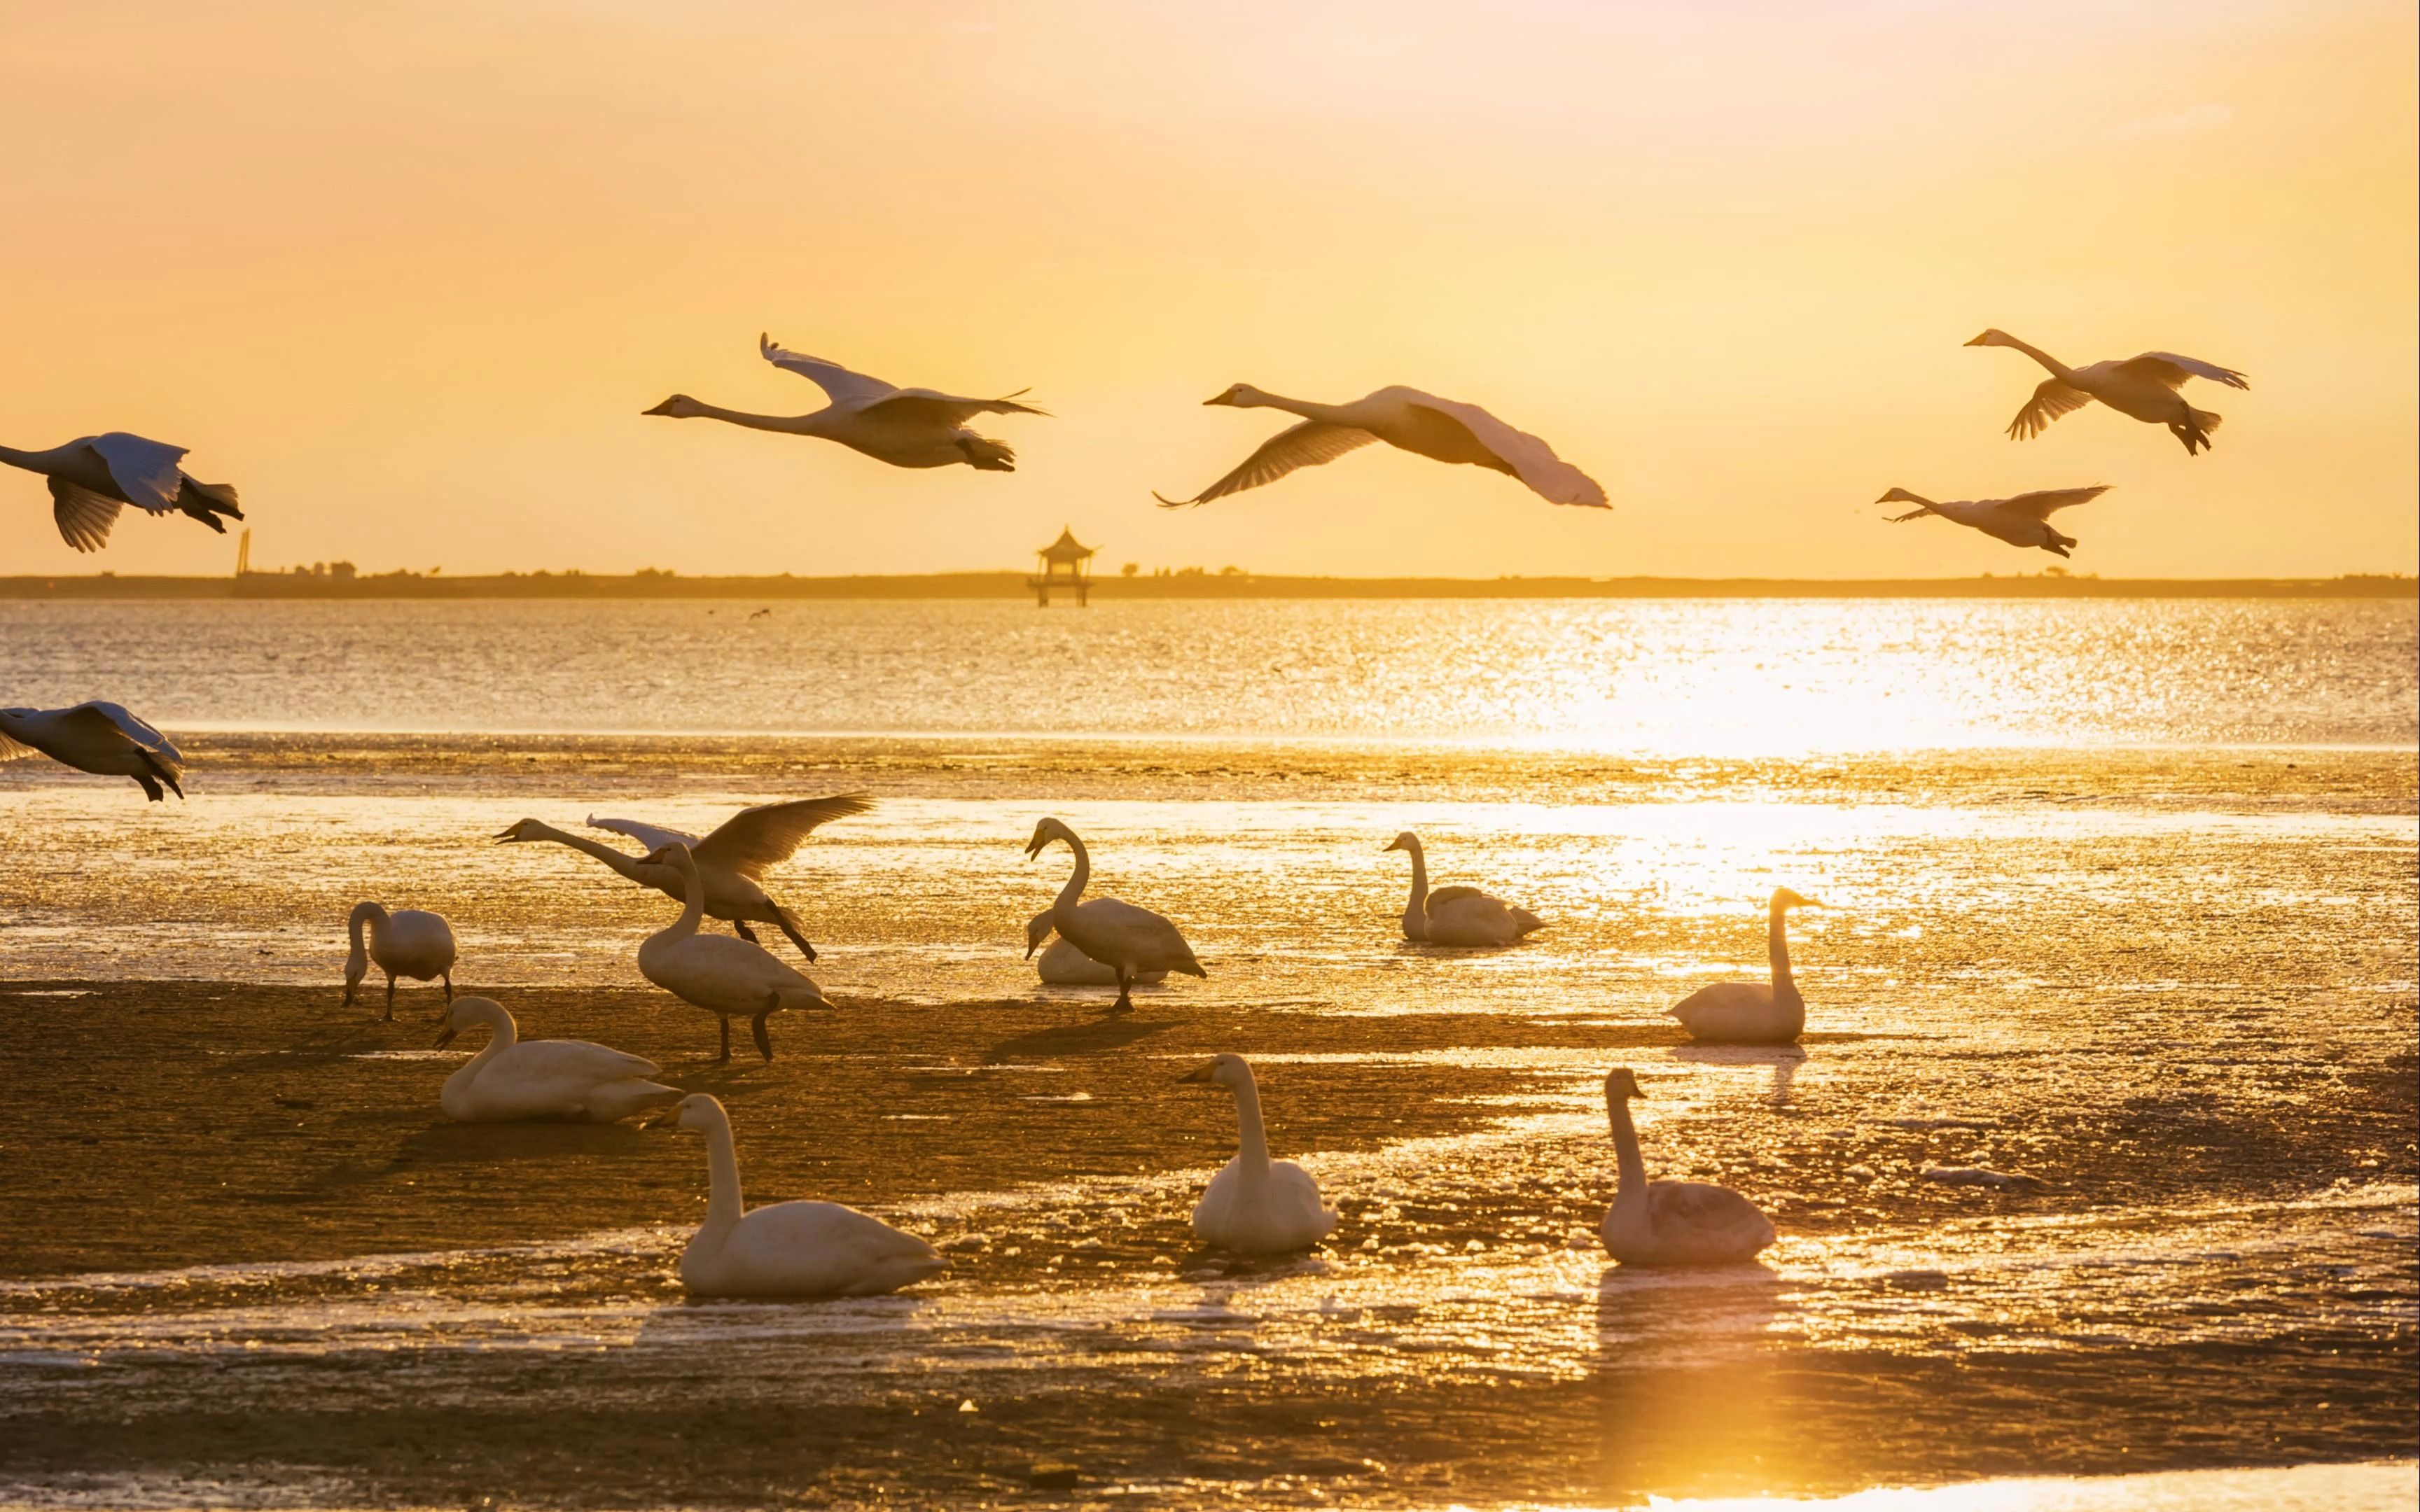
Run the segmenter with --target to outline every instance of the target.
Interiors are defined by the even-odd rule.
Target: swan
[[[1376,440],[1442,462],[1479,465],[1514,477],[1554,504],[1610,508],[1600,485],[1558,456],[1546,441],[1506,424],[1483,409],[1395,385],[1341,406],[1292,399],[1239,383],[1203,403],[1207,406],[1277,409],[1304,417],[1303,423],[1273,436],[1235,469],[1188,501],[1153,495],[1164,508],[1189,507],[1270,483],[1299,468],[1326,463]]]
[[[1600,1230],[1606,1252],[1620,1263],[1649,1266],[1719,1265],[1749,1261],[1776,1239],[1773,1223],[1748,1199],[1724,1187],[1708,1183],[1648,1180],[1627,1103],[1645,1096],[1629,1069],[1616,1069],[1606,1077],[1606,1093],[1618,1162],[1617,1194]]]
[[[705,913],[732,922],[741,939],[757,940],[749,921],[771,923],[781,930],[812,964],[818,958],[795,913],[767,894],[762,884],[766,871],[789,859],[811,833],[827,822],[869,811],[873,800],[861,792],[756,806],[741,810],[704,838],[634,820],[589,817],[590,827],[632,837],[653,850],[675,843],[689,846],[706,887]],[[551,841],[589,855],[630,881],[685,902],[676,871],[526,817],[493,837],[497,843]]]
[[[2042,548],[2067,559],[2077,539],[2063,534],[2049,524],[2048,517],[2055,511],[2089,501],[2108,490],[2109,485],[2034,491],[2000,500],[1933,501],[1894,486],[1876,503],[1907,502],[1919,506],[1910,513],[1888,517],[1895,524],[1935,515],[1977,530],[2013,546]]]
[[[345,967],[344,1006],[356,1002],[359,987],[373,960],[387,976],[385,1020],[392,1021],[396,977],[441,981],[449,1005],[454,999],[449,972],[457,958],[456,941],[447,920],[433,912],[409,909],[390,911],[379,903],[367,901],[356,904],[349,918],[349,950]]]
[[[2071,369],[2039,348],[1993,328],[1964,344],[1970,347],[2007,347],[2025,352],[2054,376],[2040,385],[2007,430],[2012,440],[2036,437],[2054,420],[2096,399],[2137,420],[2167,426],[2192,455],[2211,445],[2210,435],[2221,423],[2221,415],[2191,408],[2180,391],[2188,378],[2200,377],[2238,389],[2250,388],[2244,374],[2195,359],[2160,351],[2146,352],[2130,359],[2106,361]]]
[[[1388,852],[1401,850],[1410,853],[1413,870],[1409,900],[1403,915],[1403,931],[1407,941],[1451,947],[1495,947],[1511,945],[1544,926],[1544,921],[1527,910],[1513,907],[1476,888],[1458,886],[1429,890],[1422,842],[1415,833],[1405,830],[1383,849]]]
[[[1240,1151],[1211,1180],[1192,1215],[1192,1231],[1206,1243],[1242,1254],[1280,1254],[1311,1248],[1336,1227],[1339,1214],[1325,1208],[1316,1181],[1299,1165],[1270,1159],[1253,1073],[1242,1056],[1224,1054],[1179,1079],[1182,1084],[1215,1086],[1228,1090],[1235,1101],[1239,1128]]]
[[[443,1111],[457,1121],[478,1122],[572,1117],[607,1124],[683,1097],[680,1090],[647,1079],[661,1073],[655,1062],[585,1041],[519,1041],[515,1019],[501,1004],[485,996],[466,996],[454,1000],[435,1046],[444,1048],[461,1032],[484,1024],[493,1031],[489,1042],[444,1082],[439,1099]]]
[[[765,1061],[773,1058],[766,1021],[770,1013],[788,1009],[829,1009],[833,1007],[813,981],[750,940],[699,933],[704,888],[688,845],[676,841],[649,855],[650,863],[669,866],[676,872],[686,903],[677,921],[644,941],[637,953],[640,970],[652,983],[719,1017],[721,1027],[720,1061],[730,1060],[730,1018],[740,1015],[749,1018],[754,1041]]]
[[[163,801],[163,785],[183,798],[180,781],[184,761],[175,745],[151,725],[115,702],[91,701],[56,711],[17,707],[0,709],[0,761],[38,752],[73,768],[96,775],[132,777],[151,802]]]
[[[827,409],[799,417],[772,417],[725,409],[676,393],[643,413],[678,418],[712,418],[750,428],[830,440],[898,468],[929,468],[963,462],[980,471],[1014,471],[1015,453],[1006,443],[976,435],[965,425],[975,414],[1046,414],[1043,410],[1016,402],[1015,395],[991,400],[954,396],[925,389],[904,389],[826,361],[783,349],[760,332],[760,355],[775,366],[805,378],[821,387],[830,401]]]
[[[1696,1041],[1717,1043],[1777,1044],[1794,1041],[1805,1026],[1805,1004],[1792,975],[1785,919],[1787,908],[1821,905],[1785,887],[1776,889],[1769,901],[1769,951],[1772,978],[1770,984],[1735,981],[1715,983],[1698,990],[1668,1011]]]
[[[1093,960],[1063,937],[1055,937],[1050,910],[1046,909],[1028,922],[1029,945],[1048,941],[1036,963],[1038,979],[1047,985],[1083,986],[1115,985],[1117,978],[1116,970]],[[1161,970],[1138,973],[1133,980],[1139,984],[1153,985],[1164,982],[1168,972]]]
[[[183,513],[223,534],[226,529],[220,517],[243,519],[233,486],[202,483],[184,473],[178,464],[188,450],[128,433],[115,432],[79,438],[45,451],[24,451],[0,445],[0,461],[45,476],[54,501],[54,519],[63,540],[79,552],[93,553],[103,546],[123,506],[130,503],[153,515]]]
[[[1074,872],[1050,908],[1029,923],[1028,958],[1032,957],[1049,932],[1039,928],[1046,922],[1086,957],[1113,970],[1120,994],[1110,1012],[1131,1011],[1131,985],[1149,972],[1177,972],[1206,980],[1206,973],[1177,928],[1166,917],[1115,899],[1098,898],[1079,902],[1090,876],[1089,854],[1080,837],[1057,818],[1039,821],[1025,852],[1031,860],[1055,841],[1067,842],[1076,859]]]
[[[664,1118],[679,1129],[702,1132],[707,1142],[710,1185],[707,1216],[682,1253],[678,1275],[690,1294],[709,1297],[862,1297],[890,1293],[946,1269],[949,1262],[927,1242],[840,1203],[789,1200],[745,1211],[729,1118],[721,1102],[707,1094],[686,1096]]]

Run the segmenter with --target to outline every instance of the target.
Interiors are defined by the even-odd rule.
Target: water
[[[1068,1460],[1090,1499],[1441,1504],[1847,1491],[1991,1475],[2373,1459],[2410,1453],[2415,1412],[2415,613],[2400,603],[1150,604],[779,605],[768,621],[694,604],[0,604],[10,702],[115,696],[178,734],[194,768],[183,806],[31,762],[0,765],[0,949],[17,1126],[1,1142],[0,1499],[442,1503],[482,1489],[605,1503],[1025,1496],[1036,1463]],[[836,1196],[947,1242],[956,1270],[905,1297],[830,1305],[683,1304],[667,1275],[703,1192],[694,1145],[629,1130],[468,1129],[437,1122],[424,988],[393,1026],[334,1007],[345,909],[368,894],[446,912],[464,943],[458,985],[496,992],[535,1031],[622,1044],[732,1103],[752,1197]],[[771,1066],[706,1067],[711,1024],[644,985],[632,952],[672,909],[561,847],[489,842],[511,820],[618,813],[703,830],[743,803],[861,788],[879,805],[820,834],[772,878],[817,943],[831,1020],[776,1019]],[[1650,1169],[1726,1181],[1766,1206],[1784,1235],[1761,1269],[1679,1277],[1608,1269],[1592,1239],[1612,1180],[1598,1086],[1609,1064],[1638,1069]],[[1233,1138],[1232,1118],[1173,1077],[1224,1047],[1260,1066],[1279,1152],[1304,1160],[1345,1217],[1321,1257],[1237,1267],[1191,1244],[1184,1213]],[[1176,918],[1212,975],[1141,995],[1133,1025],[1103,1026],[1104,993],[1038,987],[1019,952],[1067,863],[1020,850],[1046,812],[1088,837],[1101,887]],[[1761,898],[1783,883],[1823,901],[1792,922],[1810,1034],[1795,1052],[1687,1048],[1661,1011],[1702,981],[1762,973]],[[1454,955],[1402,943],[1403,827],[1421,831],[1441,881],[1480,881],[1553,921],[1522,949]],[[2024,1171],[2034,1193],[1944,1187],[1934,1166]],[[463,1450],[447,1422],[509,1424]]]

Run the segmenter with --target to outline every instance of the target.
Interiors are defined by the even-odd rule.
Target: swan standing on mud
[[[1192,1229],[1202,1242],[1241,1254],[1281,1254],[1311,1248],[1335,1228],[1339,1214],[1325,1208],[1316,1181],[1298,1164],[1271,1160],[1253,1073],[1242,1056],[1225,1054],[1179,1079],[1183,1084],[1216,1086],[1233,1094],[1238,1117],[1240,1150],[1209,1182],[1191,1217]]]
[[[832,1008],[815,983],[753,942],[730,936],[701,934],[703,885],[688,846],[676,841],[649,855],[648,862],[668,866],[675,872],[686,903],[677,921],[644,941],[637,953],[640,971],[653,983],[720,1019],[720,1063],[730,1060],[730,1019],[736,1016],[748,1018],[755,1045],[766,1061],[773,1059],[766,1021],[776,1011]]]
[[[2049,523],[2049,516],[2055,511],[2086,502],[2108,491],[2108,486],[2035,491],[1999,500],[1933,501],[1894,486],[1876,503],[1907,502],[1919,506],[1910,513],[1887,517],[1890,523],[1901,523],[1931,516],[1943,517],[2019,548],[2038,548],[2068,559],[2077,538],[2064,535]]]
[[[492,1031],[489,1042],[444,1082],[439,1100],[444,1112],[457,1121],[478,1122],[566,1118],[610,1123],[682,1098],[681,1090],[649,1080],[661,1072],[655,1062],[585,1041],[544,1040],[520,1042],[513,1015],[493,999],[473,995],[454,1000],[435,1046],[442,1049],[463,1031],[484,1024]]]
[[[393,1021],[396,977],[441,981],[448,1004],[454,999],[449,972],[457,958],[456,940],[447,921],[437,913],[410,909],[390,911],[377,902],[365,901],[357,904],[349,917],[349,949],[345,967],[344,1007],[355,1004],[360,985],[373,961],[387,975],[384,1021]]]
[[[1082,841],[1067,825],[1053,817],[1039,821],[1025,851],[1031,860],[1051,843],[1064,841],[1076,858],[1073,873],[1049,910],[1030,920],[1028,957],[1032,956],[1053,929],[1088,958],[1112,969],[1120,991],[1111,1013],[1131,1011],[1131,986],[1147,972],[1174,972],[1205,979],[1207,975],[1176,926],[1157,913],[1110,898],[1081,899],[1090,876],[1089,854]]]
[[[79,552],[93,553],[103,547],[124,505],[131,504],[151,514],[183,513],[224,535],[225,527],[220,517],[243,519],[233,486],[202,483],[184,473],[178,464],[188,450],[120,431],[84,437],[44,451],[24,451],[0,445],[0,462],[44,475],[54,501],[54,519],[63,540]]]
[[[116,703],[93,701],[64,709],[40,710],[25,707],[0,708],[0,762],[37,751],[70,767],[95,775],[132,777],[153,802],[163,802],[163,786],[183,798],[180,780],[184,764],[180,752],[162,733]]]
[[[1050,910],[1046,909],[1028,922],[1029,946],[1039,940],[1048,941],[1035,963],[1038,980],[1047,986],[1114,986],[1118,980],[1115,968],[1094,961],[1063,936],[1054,937]],[[1137,984],[1155,985],[1164,982],[1168,973],[1163,970],[1139,972],[1133,980]]]
[[[1528,910],[1514,907],[1472,887],[1454,886],[1429,890],[1423,845],[1416,834],[1405,830],[1383,849],[1409,852],[1413,868],[1410,896],[1403,916],[1403,932],[1408,941],[1449,947],[1474,948],[1508,946],[1544,927],[1544,922]]]
[[[1711,1266],[1748,1261],[1776,1241],[1774,1225],[1752,1202],[1730,1189],[1708,1183],[1648,1180],[1627,1103],[1645,1097],[1629,1069],[1616,1069],[1606,1078],[1606,1092],[1618,1165],[1617,1195],[1602,1224],[1601,1234],[1607,1254],[1621,1263],[1646,1266]]]
[[[2219,427],[2222,416],[2190,407],[2180,393],[2183,383],[2197,376],[2241,390],[2250,387],[2244,375],[2200,360],[2157,351],[2071,369],[2042,350],[1993,328],[1964,344],[1970,347],[2005,347],[2026,353],[2054,376],[2040,384],[2007,429],[2012,440],[2038,437],[2054,420],[2096,400],[2139,421],[2165,425],[2192,454],[2211,448],[2210,432]]]
[[[1778,1044],[1794,1041],[1805,1027],[1805,1002],[1794,983],[1789,953],[1785,915],[1788,908],[1821,905],[1784,887],[1774,891],[1768,903],[1770,983],[1723,981],[1698,990],[1668,1011],[1696,1041],[1712,1043]]]

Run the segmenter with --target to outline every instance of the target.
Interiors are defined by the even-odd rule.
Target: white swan
[[[1179,1079],[1184,1084],[1218,1086],[1233,1094],[1239,1124],[1239,1151],[1209,1182],[1191,1217],[1192,1231],[1206,1243],[1242,1254],[1280,1254],[1311,1248],[1336,1227],[1339,1214],[1325,1208],[1316,1181],[1297,1164],[1270,1159],[1253,1073],[1242,1056],[1225,1054]]]
[[[385,1020],[393,1020],[396,977],[441,981],[448,1004],[454,999],[449,972],[457,958],[456,941],[447,920],[433,912],[408,909],[390,911],[380,903],[365,901],[354,907],[349,918],[349,949],[345,967],[344,1006],[356,1002],[359,987],[373,960],[387,977]]]
[[[1936,515],[2021,548],[2039,548],[2066,559],[2078,541],[2049,525],[2048,517],[2057,510],[2087,502],[2107,491],[2109,485],[2034,491],[2000,500],[1933,501],[1894,486],[1876,503],[1909,502],[1920,507],[1907,514],[1888,517],[1895,524]]]
[[[1696,1041],[1716,1043],[1775,1044],[1794,1041],[1805,1026],[1805,1002],[1794,983],[1789,955],[1785,916],[1787,908],[1821,905],[1785,887],[1775,890],[1769,901],[1769,956],[1772,976],[1770,983],[1730,981],[1713,984],[1697,991],[1668,1011]]]
[[[1647,1180],[1637,1138],[1627,1105],[1630,1099],[1645,1097],[1629,1069],[1616,1069],[1606,1078],[1606,1091],[1618,1164],[1618,1192],[1600,1229],[1606,1252],[1621,1263],[1649,1266],[1717,1265],[1749,1261],[1777,1237],[1771,1222],[1750,1200],[1724,1187],[1701,1182]]]
[[[1063,937],[1055,937],[1050,910],[1047,909],[1029,921],[1029,944],[1047,941],[1035,964],[1039,980],[1047,985],[1080,986],[1101,986],[1117,984],[1116,969],[1094,961]],[[1161,970],[1138,973],[1133,980],[1139,984],[1152,985],[1165,981],[1168,972]]]
[[[707,1142],[710,1180],[708,1214],[682,1253],[678,1275],[689,1293],[710,1297],[858,1297],[886,1294],[947,1269],[947,1260],[926,1242],[845,1205],[820,1201],[785,1201],[745,1211],[730,1121],[722,1104],[711,1095],[698,1094],[684,1098],[668,1117],[681,1129],[702,1132]]]
[[[1410,895],[1402,919],[1404,937],[1412,942],[1451,947],[1475,948],[1511,945],[1545,926],[1543,920],[1528,910],[1513,907],[1474,887],[1456,886],[1429,890],[1422,842],[1415,833],[1405,830],[1383,850],[1409,852],[1413,869]]]
[[[63,709],[40,710],[24,707],[0,708],[0,761],[38,752],[78,770],[97,775],[132,777],[152,801],[163,801],[163,785],[183,798],[180,781],[184,762],[178,749],[159,731],[116,703],[94,701]]]
[[[981,471],[1014,471],[1014,452],[1006,443],[979,436],[965,425],[976,414],[1042,414],[1046,412],[1010,397],[984,399],[950,395],[927,389],[904,389],[817,358],[785,350],[760,333],[760,352],[771,364],[812,380],[824,390],[831,403],[826,409],[800,417],[774,417],[723,409],[677,393],[643,413],[678,418],[712,418],[750,428],[833,440],[876,459],[901,468],[930,468],[964,462]]]
[[[1111,1013],[1131,1011],[1131,985],[1149,972],[1175,972],[1205,979],[1207,974],[1176,927],[1164,916],[1112,898],[1081,900],[1090,873],[1089,853],[1080,838],[1056,818],[1044,818],[1037,825],[1025,851],[1031,860],[1052,842],[1065,841],[1075,856],[1075,871],[1048,911],[1030,921],[1028,957],[1032,956],[1047,935],[1045,921],[1089,959],[1111,968],[1120,990]]]
[[[2198,376],[2240,390],[2250,387],[2244,374],[2195,359],[2160,351],[2146,352],[2130,359],[2106,361],[2071,369],[2039,348],[1993,328],[1964,344],[1970,347],[2005,347],[2025,352],[2054,376],[2040,385],[2007,430],[2012,440],[2036,437],[2055,419],[2096,400],[2137,420],[2167,426],[2192,455],[2211,445],[2209,433],[2219,426],[2222,416],[2192,408],[2180,393],[2186,380]]]
[[[1303,423],[1272,437],[1234,470],[1188,501],[1154,496],[1164,508],[1189,507],[1270,483],[1301,467],[1326,463],[1375,440],[1442,462],[1477,465],[1513,476],[1550,503],[1610,508],[1603,487],[1560,457],[1544,440],[1511,427],[1481,408],[1399,386],[1382,389],[1354,402],[1333,405],[1293,399],[1237,383],[1204,405],[1277,409],[1304,417]]]
[[[482,995],[455,999],[436,1045],[442,1049],[461,1032],[483,1024],[493,1031],[489,1042],[444,1082],[439,1099],[443,1111],[457,1121],[476,1122],[566,1118],[610,1123],[682,1098],[681,1090],[647,1079],[661,1073],[659,1066],[644,1058],[584,1041],[519,1041],[515,1018],[500,1004]]]
[[[188,450],[127,433],[116,432],[80,438],[46,451],[24,451],[0,445],[0,462],[45,475],[54,502],[54,522],[64,541],[79,552],[93,553],[104,545],[123,506],[129,503],[154,515],[182,512],[223,534],[226,529],[220,517],[243,519],[233,486],[201,483],[183,472],[178,464]]]
[[[652,983],[719,1017],[721,1031],[719,1061],[730,1059],[730,1018],[748,1017],[755,1044],[766,1061],[773,1058],[765,1019],[782,1010],[829,1009],[832,1006],[813,981],[752,942],[728,936],[701,934],[703,886],[688,847],[676,841],[651,854],[649,861],[670,866],[676,873],[686,903],[677,921],[644,941],[638,951],[639,969]]]
[[[817,956],[795,913],[768,894],[762,883],[766,871],[789,859],[814,830],[827,822],[869,811],[874,801],[865,794],[846,794],[752,807],[739,811],[704,838],[634,820],[589,817],[590,827],[630,836],[654,850],[676,843],[689,846],[706,889],[704,910],[709,917],[731,921],[741,939],[757,940],[749,921],[770,923],[782,931],[812,964]],[[525,818],[495,835],[496,843],[551,841],[591,856],[628,880],[685,902],[678,874],[673,867]]]

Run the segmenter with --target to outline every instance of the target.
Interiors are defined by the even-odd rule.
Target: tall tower
[[[247,527],[241,531],[239,541],[239,548],[234,575],[239,578],[249,574],[249,549],[253,532]]]

